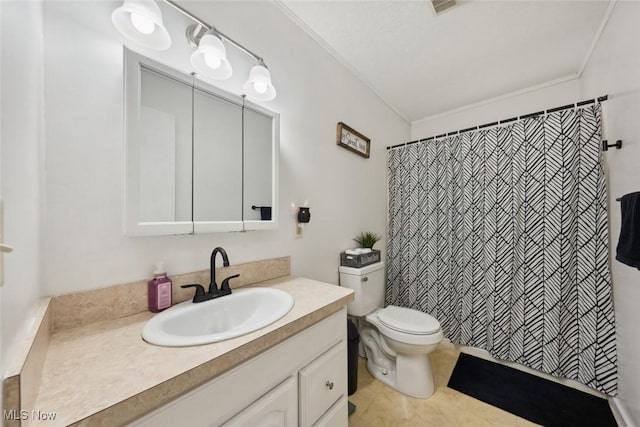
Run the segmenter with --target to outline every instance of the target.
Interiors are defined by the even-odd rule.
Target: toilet
[[[377,379],[394,389],[407,395],[418,398],[429,398],[434,392],[433,378],[428,354],[436,348],[443,338],[443,334],[439,322],[428,314],[412,309],[390,305],[384,308],[385,276],[384,263],[380,262],[360,268],[356,268],[343,266],[339,267],[340,285],[354,290],[356,299],[347,306],[347,313],[356,318],[360,334],[361,344],[364,348],[369,372]]]

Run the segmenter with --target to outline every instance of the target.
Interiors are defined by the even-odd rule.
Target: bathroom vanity
[[[211,344],[187,347],[161,347],[144,342],[141,337],[142,327],[155,315],[147,311],[137,312],[135,307],[145,306],[144,294],[138,295],[137,289],[145,289],[145,282],[127,284],[99,290],[53,298],[46,308],[25,361],[11,379],[19,396],[17,410],[55,413],[55,419],[44,420],[31,417],[6,424],[23,426],[110,425],[157,426],[164,425],[215,426],[219,425],[244,426],[274,425],[291,426],[347,426],[346,306],[353,298],[353,291],[338,286],[288,275],[288,258],[230,266],[224,273],[240,271],[239,286],[269,287],[285,291],[294,297],[294,307],[281,319],[257,331],[235,338]],[[175,285],[201,280],[209,272],[198,272],[172,277]],[[180,294],[174,295],[174,301],[187,300],[193,292],[174,286]],[[122,316],[125,311],[106,313],[128,304],[130,314]],[[260,282],[251,278],[269,276],[277,278]],[[101,321],[96,317],[98,310],[103,310]],[[105,299],[111,300],[111,304],[100,303]]]
[[[345,308],[274,347],[131,424],[137,426],[181,425],[187,419],[190,426],[208,426],[212,425],[256,427],[263,426],[347,426],[347,360],[345,336],[346,312]]]

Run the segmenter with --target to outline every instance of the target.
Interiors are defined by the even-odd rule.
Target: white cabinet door
[[[252,404],[230,420],[223,424],[223,427],[295,427],[297,423],[297,387],[296,378],[292,376]]]
[[[343,340],[317,358],[299,372],[300,390],[300,418],[302,427],[310,427],[336,402],[340,399],[346,400],[347,386],[347,357],[346,344]]]

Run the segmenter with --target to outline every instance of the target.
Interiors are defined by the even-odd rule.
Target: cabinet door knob
[[[324,384],[330,389],[328,390],[332,390],[334,386],[334,383],[330,381],[328,381]]]

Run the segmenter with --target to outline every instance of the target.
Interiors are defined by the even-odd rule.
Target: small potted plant
[[[360,248],[368,248],[373,250],[374,244],[381,240],[381,237],[375,233],[371,232],[362,232],[353,239],[357,244],[358,244]]]

